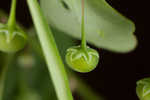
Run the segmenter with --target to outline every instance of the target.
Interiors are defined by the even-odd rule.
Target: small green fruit
[[[89,72],[96,68],[97,65],[99,61],[99,55],[97,51],[91,48],[87,47],[86,50],[84,50],[79,46],[76,46],[72,47],[67,50],[66,57],[66,61],[69,66],[70,67],[74,70],[78,72],[80,72],[84,73]]]
[[[9,29],[7,25],[3,24],[0,23],[0,51],[6,52],[9,53],[13,53],[18,51],[22,49],[25,45],[27,40],[27,36],[25,35],[24,31],[22,31],[19,27],[15,27],[15,28],[12,32],[11,29]]]
[[[150,100],[150,78],[146,78],[144,79],[143,79],[137,82],[137,84],[136,91],[138,96],[140,100]]]

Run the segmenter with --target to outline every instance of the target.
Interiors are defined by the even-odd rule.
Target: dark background
[[[106,97],[110,100],[138,100],[135,91],[136,85],[136,81],[142,78],[146,77],[150,77],[150,73],[149,54],[149,40],[150,42],[149,35],[149,28],[150,30],[149,20],[150,20],[148,16],[149,12],[149,7],[148,2],[144,2],[147,0],[107,0],[109,4],[110,4],[121,13],[135,22],[136,28],[135,35],[137,36],[138,40],[139,43],[137,49],[127,54],[122,54],[114,53],[109,51],[103,50],[102,49],[100,53],[102,57],[98,68],[92,72],[88,74],[79,74],[82,78],[90,84],[92,88],[98,92],[103,92]],[[31,20],[28,9],[27,8],[25,0],[18,0],[17,14],[17,18],[21,23],[27,27],[29,27],[30,26],[32,21]],[[1,0],[0,4],[0,8],[2,8],[6,11],[9,12],[10,2],[10,0]]]

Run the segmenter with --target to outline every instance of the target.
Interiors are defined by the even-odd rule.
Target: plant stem
[[[85,32],[85,28],[84,23],[85,25],[84,12],[84,0],[82,0],[82,4],[81,2],[82,6],[81,4],[82,10],[81,14],[82,13],[81,17],[82,15],[81,24],[81,31],[82,37],[81,46],[83,50],[86,50],[86,39]]]
[[[46,60],[51,77],[56,91],[57,96],[59,100],[73,100],[73,98],[69,87],[69,83],[66,72],[64,68],[64,65],[59,54],[56,44],[51,31],[48,24],[45,19],[43,15],[39,5],[37,1],[38,0],[27,0],[27,1],[34,24],[39,38]]]
[[[8,25],[8,27],[12,32],[15,26],[16,18],[16,5],[17,1],[16,0],[12,0],[11,7],[10,15],[7,23]]]
[[[3,97],[4,93],[3,95],[4,91],[5,83],[6,79],[5,81],[8,69],[9,66],[11,62],[14,57],[14,55],[7,55],[5,61],[4,65],[2,69],[2,73],[0,75],[0,100],[3,100]]]

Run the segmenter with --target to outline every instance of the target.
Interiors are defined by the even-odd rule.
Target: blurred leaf
[[[6,74],[5,76],[5,80],[4,84],[5,82],[4,89],[3,93],[4,91],[3,95],[3,97],[4,95],[3,100],[11,100],[9,99],[14,100],[15,100],[16,93],[17,87],[17,85],[18,75],[19,77],[18,72],[18,68],[15,63],[15,56],[9,63],[7,72],[4,74]]]
[[[85,0],[85,21],[85,26],[87,37],[87,41],[92,44],[98,47],[107,49],[112,51],[119,52],[126,52],[130,51],[134,49],[137,43],[137,41],[133,33],[135,29],[134,23],[124,17],[116,11],[108,4],[107,4],[105,0]],[[78,38],[82,37],[81,36],[80,30],[81,14],[81,0],[41,0],[41,5],[49,23],[50,24],[54,27],[61,31],[66,33],[73,37]]]
[[[18,96],[17,99],[18,100],[41,100],[39,96],[39,95],[36,94],[36,92],[27,91],[27,92],[23,94]]]
[[[31,98],[34,98],[35,98],[35,99],[36,100],[50,100],[48,99],[53,98],[53,100],[56,100],[56,95],[51,81],[49,75],[46,65],[44,61],[44,59],[40,59],[39,56],[38,57],[35,53],[37,52],[31,50],[30,52],[26,52],[26,53],[17,58],[17,61],[20,68],[21,66],[20,74],[22,74],[21,78],[23,79],[24,83],[26,83],[28,89],[22,94],[18,97],[19,98],[17,99],[22,98],[22,100],[26,100],[25,99],[24,97],[28,96],[28,98],[30,98],[32,100]],[[32,61],[34,61],[34,63],[31,62],[31,66],[30,64],[24,64],[24,62],[20,61],[20,57],[27,57],[25,56],[30,55],[30,57],[33,57],[29,59]],[[32,93],[33,93],[33,97],[32,97]],[[34,91],[29,91],[32,90]],[[37,98],[38,96],[38,99],[36,99]]]
[[[5,54],[1,52],[0,53],[0,78],[1,76],[2,70],[4,63],[5,58]]]

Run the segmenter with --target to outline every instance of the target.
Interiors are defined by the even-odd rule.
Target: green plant
[[[27,39],[27,37],[23,30],[17,25],[16,24],[15,16],[16,14],[16,0],[12,0],[11,10],[9,18],[7,24],[4,24],[0,23],[0,50],[4,52],[11,53],[17,52],[18,51],[24,47],[26,43]]]
[[[97,51],[88,47],[87,48],[86,41],[86,36],[84,26],[85,22],[84,24],[84,0],[82,0],[82,18],[81,27],[82,39],[81,46],[76,46],[72,47],[67,50],[66,59],[67,64],[73,69],[76,71],[81,72],[89,72],[93,70],[97,65],[99,61],[99,55]]]
[[[81,6],[81,0],[40,0],[42,11],[40,7],[37,0],[27,0],[27,2],[37,34],[40,41],[41,46],[48,68],[49,73],[51,77],[57,96],[58,100],[73,100],[72,94],[69,85],[68,77],[67,76],[62,59],[61,58],[54,39],[52,32],[57,32],[54,35],[61,35],[64,33],[76,38],[82,38],[81,46],[77,46],[69,48],[66,55],[66,60],[69,66],[73,69],[79,72],[88,72],[94,69],[98,63],[99,59],[99,55],[97,51],[88,47],[86,44],[86,41],[93,44],[98,47],[104,48],[112,51],[119,52],[129,52],[135,48],[137,42],[135,37],[132,33],[134,32],[135,28],[133,23],[125,18],[119,14],[113,9],[103,0],[88,0],[90,1],[85,0],[85,12],[86,16],[84,16],[84,5]],[[22,30],[16,23],[15,18],[16,0],[12,0],[12,7],[10,16],[7,24],[0,24],[0,50],[8,53],[12,52],[16,52],[24,47],[25,43],[26,43],[27,37]],[[85,98],[91,100],[84,94],[86,93],[90,96],[96,100],[100,100],[100,97],[90,91],[92,90],[87,86],[80,80],[76,79],[79,87],[78,92]],[[31,38],[31,44],[35,50],[38,54],[43,56],[38,46],[37,41]],[[30,96],[31,95],[27,93],[28,89],[25,94],[23,93],[19,97]],[[83,7],[82,10],[82,19],[81,16],[81,7]],[[80,37],[80,33],[82,33],[82,37]],[[6,36],[6,31],[9,33]],[[5,79],[3,76],[1,80]],[[65,45],[64,43],[60,45]],[[45,17],[43,14],[44,11]],[[40,81],[38,80],[37,84]],[[66,52],[62,52],[63,54]],[[70,76],[73,74],[69,74]],[[81,24],[81,30],[80,26]],[[28,47],[27,50],[28,52]]]

